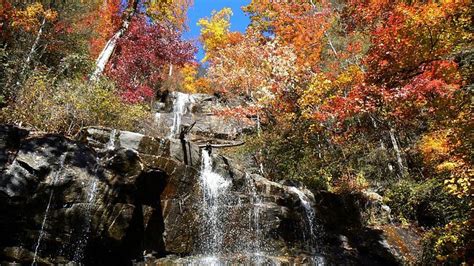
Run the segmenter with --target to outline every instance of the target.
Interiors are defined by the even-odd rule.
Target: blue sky
[[[188,22],[190,30],[183,35],[187,39],[197,39],[199,35],[200,28],[196,25],[199,19],[205,17],[210,17],[212,10],[220,10],[225,7],[229,7],[233,10],[233,15],[231,18],[231,31],[239,31],[244,32],[250,21],[248,15],[247,17],[241,9],[241,7],[249,4],[251,0],[194,0],[194,5],[189,9],[188,14]],[[202,47],[199,47],[199,51],[196,57],[200,61],[204,56],[203,52]]]

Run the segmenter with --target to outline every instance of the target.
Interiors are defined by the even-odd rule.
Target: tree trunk
[[[132,18],[136,12],[138,4],[138,0],[131,0],[129,5],[130,11],[124,19],[120,28],[109,40],[98,57],[96,61],[96,67],[93,73],[90,78],[91,81],[96,81],[100,76],[104,70],[112,55],[115,49],[117,42],[124,34],[128,28]]]
[[[30,63],[39,44],[39,40],[40,40],[43,33],[44,26],[46,23],[46,17],[43,17],[41,24],[36,36],[35,40],[25,61],[21,74],[23,76],[28,68]]]
[[[403,178],[406,174],[406,170],[403,164],[403,160],[401,154],[401,152],[396,139],[395,135],[395,131],[392,127],[389,131],[391,141],[396,154],[397,160],[398,165],[400,170],[401,175]]]

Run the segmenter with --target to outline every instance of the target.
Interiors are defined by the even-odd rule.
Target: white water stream
[[[35,247],[35,250],[32,265],[36,265],[38,263],[36,262],[41,243],[45,233],[44,231],[52,201],[56,184],[62,173],[63,167],[64,169],[64,164],[66,157],[66,153],[62,154],[64,155],[61,155],[59,163],[58,168],[55,173],[52,181],[52,185],[47,205],[44,214],[40,231]]]
[[[183,93],[179,92],[175,92],[176,96],[173,102],[173,123],[170,129],[170,136],[168,137],[173,137],[180,133],[180,130],[182,117],[186,112],[187,106],[191,101],[191,96],[188,94]]]
[[[99,179],[95,178],[91,180],[90,179],[88,187],[87,192],[86,204],[84,208],[84,213],[85,221],[78,240],[76,244],[75,242],[76,247],[73,258],[73,262],[80,263],[84,258],[84,253],[88,242],[91,229],[92,221],[92,212],[96,197],[97,191],[98,180]],[[97,173],[98,165],[96,165],[94,172]],[[94,177],[96,176],[94,173]]]
[[[222,244],[224,233],[224,226],[221,213],[223,210],[223,203],[225,202],[227,195],[227,191],[231,183],[231,182],[213,171],[212,166],[212,158],[208,150],[202,149],[202,161],[200,179],[200,184],[203,192],[202,213],[205,217],[201,232],[202,242],[200,253],[204,255],[210,255],[217,256],[221,254],[222,250]]]
[[[309,236],[304,235],[305,241],[306,241],[308,246],[311,247],[316,243],[316,236],[314,230],[314,221],[316,217],[315,211],[310,202],[310,200],[306,194],[301,190],[296,187],[289,187],[290,191],[296,194],[298,197],[304,209],[306,221],[306,226],[307,226],[306,230],[309,235]]]

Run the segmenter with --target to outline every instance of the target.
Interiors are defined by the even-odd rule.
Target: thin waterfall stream
[[[54,194],[55,186],[62,173],[62,169],[63,170],[66,157],[66,153],[65,153],[61,155],[59,162],[58,168],[55,173],[52,182],[52,186],[50,192],[48,201],[44,214],[40,231],[34,250],[35,250],[34,253],[32,265],[36,265],[37,263],[36,262],[41,243],[45,233],[45,226],[48,218],[49,212]]]
[[[88,242],[92,224],[92,212],[96,197],[98,181],[96,177],[95,179],[89,181],[86,197],[86,201],[83,214],[84,212],[85,221],[78,240],[76,244],[76,248],[74,253],[73,260],[74,262],[79,263],[84,259],[84,253]],[[98,170],[98,163],[94,169],[95,177]],[[96,158],[97,162],[99,161],[99,158]]]
[[[304,237],[306,241],[308,246],[312,247],[316,241],[316,237],[314,231],[314,221],[316,217],[316,215],[308,197],[305,193],[296,187],[290,187],[290,191],[296,194],[298,197],[304,210],[306,222],[306,230],[309,234],[309,236],[304,235],[303,237]]]
[[[316,253],[318,246],[317,247],[318,241],[317,236],[315,231],[316,223],[315,225],[316,214],[313,207],[312,207],[310,198],[300,189],[296,187],[289,187],[289,191],[297,195],[299,199],[304,210],[306,230],[304,231],[303,236],[306,245],[309,250],[314,254]],[[313,255],[311,258],[311,265],[325,265],[324,257],[317,255]],[[305,233],[310,234],[307,237]]]
[[[246,173],[245,176],[246,186],[247,186],[251,201],[250,203],[249,218],[249,232],[253,235],[255,240],[249,243],[249,248],[248,252],[251,253],[254,260],[254,263],[259,264],[261,263],[260,256],[264,255],[262,252],[261,234],[260,221],[260,204],[262,204],[262,200],[257,191],[255,183],[255,180],[251,178],[249,174]]]

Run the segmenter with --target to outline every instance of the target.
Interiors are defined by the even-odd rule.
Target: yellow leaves
[[[203,61],[207,61],[218,49],[223,47],[226,43],[228,37],[230,26],[230,18],[232,15],[232,10],[229,8],[225,8],[217,12],[215,11],[212,12],[211,18],[203,18],[199,20],[197,24],[201,27],[201,40],[203,44],[206,54]]]
[[[26,31],[30,32],[34,32],[38,30],[42,23],[43,19],[46,21],[54,21],[57,17],[57,12],[48,8],[46,11],[41,3],[38,2],[33,4],[28,5],[25,9],[21,10],[14,10],[13,21],[12,26],[24,29]]]
[[[50,9],[49,9],[44,12],[44,15],[46,19],[47,20],[51,21],[56,19],[57,17],[57,12],[54,11]]]
[[[313,118],[313,113],[322,105],[336,96],[342,96],[354,86],[363,82],[364,75],[361,69],[355,65],[351,65],[334,79],[332,79],[326,75],[321,73],[314,75],[314,76],[310,84],[302,93],[302,95],[298,102],[302,110],[303,117],[309,119]]]
[[[312,80],[309,86],[303,92],[301,97],[298,102],[302,110],[303,117],[307,119],[311,119],[315,110],[322,104],[325,97],[323,96],[333,88],[333,82],[322,73],[315,75]]]
[[[438,255],[436,255],[436,259],[441,262],[455,261],[456,257],[460,255],[456,249],[463,246],[464,242],[469,239],[467,239],[470,228],[470,221],[463,221],[461,222],[451,222],[447,224],[442,228],[438,229],[440,231],[438,237],[434,243],[434,253]]]
[[[448,138],[449,130],[439,131],[432,132],[423,136],[421,140],[418,144],[418,148],[422,154],[424,158],[426,163],[431,163],[445,159],[448,156],[451,149],[448,142]]]
[[[431,132],[422,137],[421,141],[418,144],[418,149],[423,156],[425,163],[433,167],[438,174],[448,174],[448,176],[444,183],[448,192],[461,198],[464,197],[469,196],[472,182],[472,170],[469,165],[471,165],[458,156],[453,155],[457,144],[455,145],[450,144],[449,137],[451,133],[450,130],[440,130],[438,131]]]
[[[470,168],[467,164],[462,161],[456,161],[458,162],[447,163],[448,169],[445,169],[451,173],[449,177],[444,182],[446,188],[449,193],[455,195],[459,198],[468,197],[472,194],[472,185],[474,177],[472,168]]]
[[[346,71],[342,72],[337,78],[335,83],[339,88],[343,88],[358,84],[362,82],[364,78],[364,74],[360,68],[361,67],[359,67],[355,65],[352,65],[348,67]]]
[[[183,88],[185,92],[192,93],[197,93],[196,78],[198,72],[197,70],[197,66],[192,64],[187,64],[180,70],[183,77]]]
[[[62,132],[66,134],[73,134],[83,126],[92,125],[110,126],[111,127],[132,130],[137,126],[148,118],[150,114],[148,108],[145,104],[130,104],[124,103],[117,93],[116,89],[111,83],[102,80],[95,84],[85,84],[82,78],[71,80],[58,82],[58,84],[54,84],[54,80],[43,73],[35,73],[26,80],[14,103],[12,103],[8,116],[13,122],[20,122],[33,128],[50,132]]]
[[[149,0],[145,2],[146,8],[146,12],[153,20],[158,21],[166,21],[181,31],[185,27],[187,16],[187,11],[189,7],[193,4],[193,0]]]
[[[446,161],[436,166],[436,170],[439,172],[451,171],[455,169],[461,165],[458,162]]]

